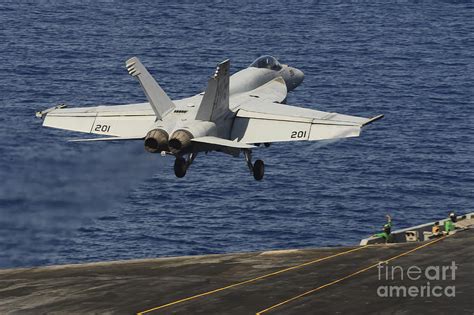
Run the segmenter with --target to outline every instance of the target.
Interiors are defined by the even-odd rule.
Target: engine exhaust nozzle
[[[168,142],[168,134],[165,130],[159,129],[153,129],[147,133],[144,144],[145,148],[145,150],[151,153],[158,153],[164,151],[169,151]]]
[[[172,135],[169,141],[169,146],[172,153],[177,153],[182,151],[186,151],[191,145],[191,140],[193,136],[190,132],[186,130],[181,129],[176,131],[172,134]]]

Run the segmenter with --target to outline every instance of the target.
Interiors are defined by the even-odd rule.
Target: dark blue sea
[[[360,239],[379,231],[388,212],[393,216],[395,229],[445,217],[452,210],[462,213],[474,210],[474,2],[470,1],[296,1],[280,1],[177,1],[39,1],[1,1],[0,6],[0,54],[2,62],[0,81],[0,268],[156,257],[357,244]],[[243,159],[216,153],[199,156],[184,179],[174,178],[172,158],[146,153],[142,143],[70,143],[65,140],[90,136],[43,128],[34,112],[61,103],[77,106],[141,102],[146,100],[136,80],[128,75],[123,62],[133,56],[138,56],[174,100],[202,92],[217,63],[230,57],[232,73],[246,67],[259,55],[270,54],[305,72],[305,82],[288,96],[288,103],[316,109],[369,117],[384,113],[386,118],[366,128],[361,137],[329,142],[282,143],[256,150],[253,155],[266,161],[266,178],[261,182],[254,181]]]

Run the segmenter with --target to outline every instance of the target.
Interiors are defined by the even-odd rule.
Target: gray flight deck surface
[[[474,229],[468,229],[447,237],[424,242],[280,251],[140,260],[45,267],[39,268],[0,270],[0,314],[74,314],[78,313],[157,314],[347,314],[361,313],[404,314],[473,314],[474,310]],[[454,260],[457,267],[455,280],[430,280],[430,286],[455,286],[455,297],[378,297],[376,288],[387,285],[422,286],[428,283],[424,275],[418,281],[406,279],[400,280],[400,273],[396,274],[394,281],[379,280],[377,262],[387,260],[390,264],[406,268],[415,265],[424,270],[430,266],[450,266]],[[158,308],[173,301],[174,304]]]

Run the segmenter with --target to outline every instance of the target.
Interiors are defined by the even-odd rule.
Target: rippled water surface
[[[20,4],[8,1],[0,4],[0,54],[3,66],[0,78],[0,267],[27,266],[150,257],[353,244],[380,228],[387,212],[392,214],[397,228],[443,217],[452,209],[461,212],[473,211],[474,101],[474,6],[471,1],[398,3],[296,1],[289,7],[284,0],[260,3],[223,1],[205,3],[186,1],[178,5],[167,2],[87,1],[27,1]],[[280,143],[253,153],[267,162],[265,181],[257,182],[249,175],[244,159],[215,153],[199,156],[184,179],[176,179],[172,170],[173,159],[145,153],[141,143],[67,143],[67,139],[84,136],[42,127],[34,112],[62,102],[78,106],[139,102],[146,100],[137,82],[127,74],[123,62],[131,56],[138,56],[172,98],[177,99],[202,91],[217,62],[230,57],[233,72],[243,68],[261,54],[271,54],[305,72],[305,82],[288,96],[288,103],[323,110],[370,117],[383,112],[385,119],[368,127],[359,138],[330,142]]]

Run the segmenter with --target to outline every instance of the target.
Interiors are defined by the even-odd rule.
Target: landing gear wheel
[[[264,162],[261,160],[256,160],[253,166],[253,174],[255,179],[258,180],[262,180],[264,176]]]
[[[177,158],[176,159],[174,165],[174,170],[176,177],[181,178],[185,176],[186,175],[187,165],[185,158],[179,157]]]

